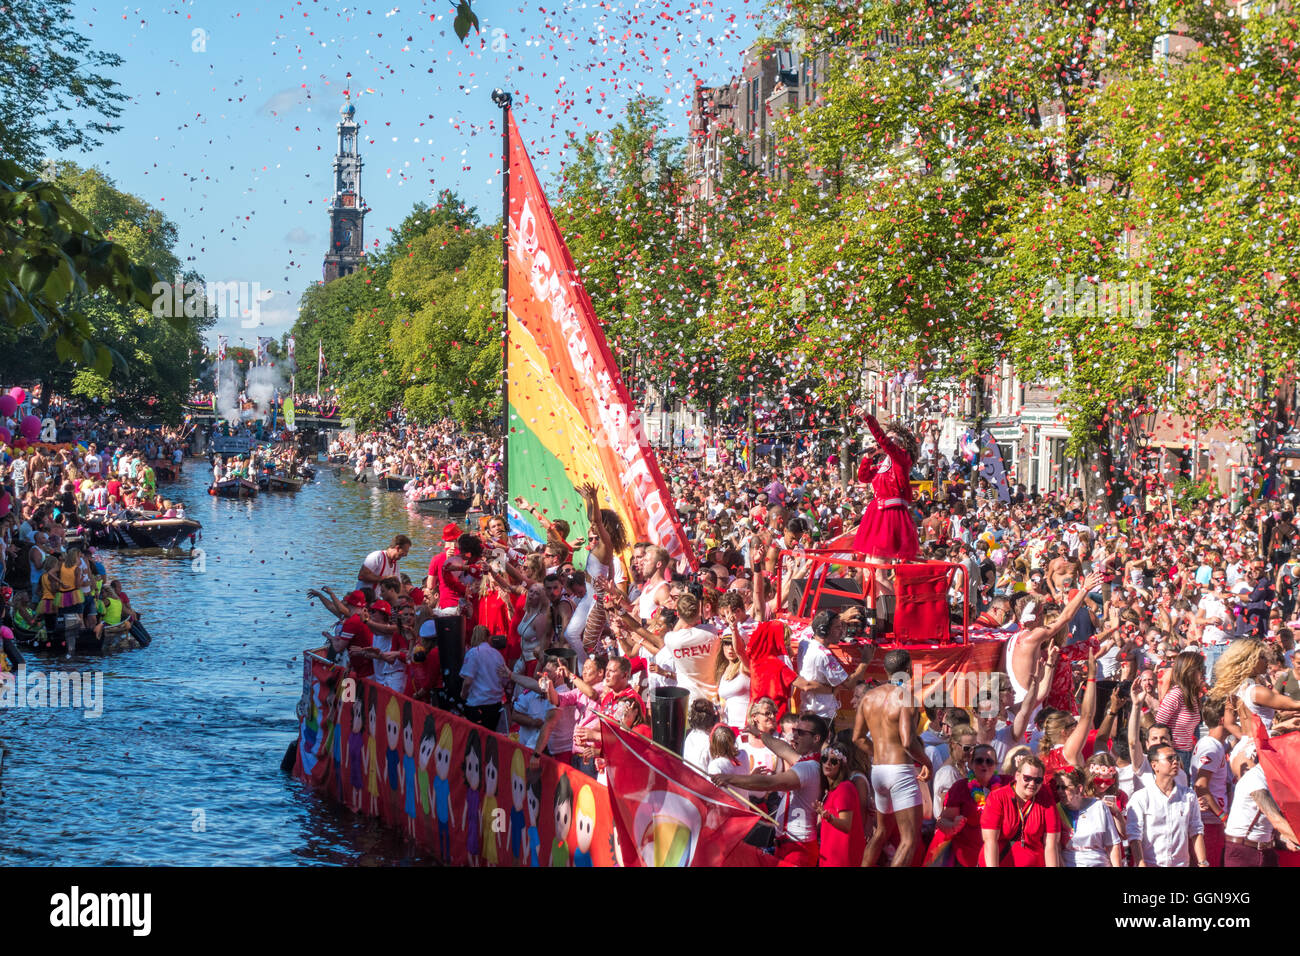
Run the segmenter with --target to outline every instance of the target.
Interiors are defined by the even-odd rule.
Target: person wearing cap
[[[398,693],[405,693],[407,680],[406,659],[407,643],[398,627],[393,622],[393,609],[386,600],[375,600],[365,614],[365,622],[373,634],[372,649],[375,653],[374,676],[376,681]]]
[[[455,523],[450,523],[444,527],[441,535],[442,543],[442,552],[434,557],[430,562],[425,580],[425,593],[437,594],[439,598],[438,607],[456,607],[460,594],[453,589],[450,596],[444,594],[441,586],[445,562],[456,553],[456,543],[462,531]]]

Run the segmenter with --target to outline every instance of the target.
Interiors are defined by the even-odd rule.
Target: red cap
[[[442,535],[442,541],[447,542],[456,541],[462,533],[460,528],[456,524],[452,523],[447,525],[443,530]]]
[[[369,610],[381,612],[391,617],[392,611],[391,605],[387,601],[381,600],[377,600],[370,605]]]
[[[412,588],[409,593],[410,602],[414,605],[420,605],[424,603],[425,597],[423,589],[419,588]]]
[[[365,607],[366,603],[365,596],[361,590],[356,590],[346,595],[343,600],[345,604],[353,607],[360,608]]]

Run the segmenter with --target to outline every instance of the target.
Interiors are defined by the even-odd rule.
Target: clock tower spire
[[[329,206],[330,220],[330,235],[328,249],[324,259],[323,278],[326,283],[334,279],[354,272],[364,259],[363,219],[368,210],[360,191],[362,163],[359,153],[359,127],[355,120],[356,107],[348,98],[340,108],[340,120],[337,126],[337,150],[333,164],[333,191]]]

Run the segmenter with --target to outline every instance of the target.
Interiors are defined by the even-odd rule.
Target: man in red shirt
[[[455,554],[457,541],[461,533],[457,525],[453,523],[447,525],[442,531],[443,552],[432,559],[429,565],[424,590],[428,593],[437,593],[439,598],[439,608],[457,606],[459,594],[444,595],[441,588],[443,568],[447,560]]]

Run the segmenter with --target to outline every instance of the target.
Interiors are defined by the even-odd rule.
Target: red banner
[[[305,711],[300,719],[295,775],[317,790],[353,810],[402,829],[406,836],[445,863],[456,865],[537,866],[614,866],[618,864],[608,793],[597,781],[549,757],[539,757],[513,740],[368,680],[357,680],[308,651],[305,664]]]
[[[746,847],[742,841],[761,817],[751,806],[720,788],[673,753],[602,718],[602,740],[610,798],[620,845],[636,850],[626,852],[623,865],[675,867],[735,865],[757,865],[774,860]]]
[[[1263,769],[1269,793],[1294,831],[1300,835],[1300,734],[1291,733],[1271,739],[1261,723],[1257,721],[1256,745],[1260,764]],[[1292,865],[1294,857],[1290,857],[1287,864]]]

